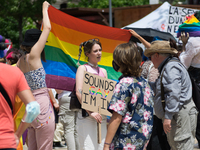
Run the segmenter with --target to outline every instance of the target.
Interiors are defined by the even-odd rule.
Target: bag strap
[[[164,87],[162,81],[163,74],[164,70],[163,69],[161,76],[160,84],[161,86],[161,98],[162,106],[165,113],[165,104],[164,91]],[[164,67],[164,69],[165,69],[165,68]]]
[[[6,99],[7,102],[10,107],[12,113],[13,115],[13,109],[11,101],[6,91],[3,87],[1,83],[0,84],[0,91],[5,99]]]
[[[72,92],[75,92],[76,91],[75,87],[76,89],[76,84],[75,82],[74,87]]]
[[[161,84],[161,98],[162,106],[165,113],[165,104],[164,91],[164,87],[162,81],[163,73],[165,68],[164,68],[161,75],[160,86]],[[187,72],[187,69],[186,68],[179,60],[174,60],[172,59],[168,61],[165,65],[169,62],[171,61],[180,63],[181,64],[183,65]]]

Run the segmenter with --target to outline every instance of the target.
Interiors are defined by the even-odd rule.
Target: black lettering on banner
[[[178,24],[180,20],[180,17],[176,16],[175,19],[175,23]]]
[[[174,23],[174,17],[173,16],[169,16],[169,22],[167,23],[172,24]]]
[[[113,82],[112,81],[108,84],[111,86],[108,87],[112,87],[108,90],[113,91],[114,89]]]
[[[172,25],[168,25],[167,29],[168,30],[166,31],[171,33]]]
[[[186,10],[188,9],[184,8],[183,7],[182,12],[185,14],[183,15],[181,16],[183,17],[187,15],[187,14]]]
[[[177,33],[179,27],[180,26],[176,25],[174,27],[174,33]]]
[[[104,102],[107,100],[101,97],[102,103],[101,109],[107,109],[105,107],[107,106],[104,106]]]
[[[90,76],[89,79],[89,85],[92,86],[94,82],[94,80],[93,76]],[[92,81],[92,83],[90,82]],[[92,80],[91,79],[92,77]]]
[[[99,88],[100,88],[104,89],[104,80],[101,80],[100,78],[99,83]]]
[[[183,24],[183,18],[180,18],[180,24]]]
[[[96,95],[94,98],[91,94],[90,103],[90,105],[92,105],[92,101],[94,101],[94,106],[96,106]]]
[[[195,13],[194,10],[190,9],[188,9],[188,14],[194,14]]]
[[[90,95],[86,93],[82,93],[85,95],[85,98],[83,102],[84,103],[88,104],[88,102],[86,101],[87,97],[86,99],[87,95]]]
[[[169,14],[172,14],[171,9],[173,7],[170,6],[169,10]]]
[[[87,83],[85,80],[85,82],[87,85],[89,81],[88,77],[90,75],[87,73],[86,72],[85,77],[87,79]]]
[[[179,15],[178,11],[178,7],[176,7],[174,11],[174,12],[173,16],[176,12],[177,15]]]
[[[105,90],[108,90],[109,88],[109,82],[107,81],[105,81]]]

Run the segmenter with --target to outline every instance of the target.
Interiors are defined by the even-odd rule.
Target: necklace
[[[97,69],[98,65],[97,63],[97,65],[91,64],[93,63],[88,62],[88,66],[89,65],[92,67],[96,67]]]

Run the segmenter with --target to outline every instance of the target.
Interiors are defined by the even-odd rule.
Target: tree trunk
[[[23,16],[20,16],[19,19],[19,27],[18,25],[19,29],[18,28],[19,32],[19,46],[21,44],[23,40],[22,29],[23,28],[22,24],[23,20]]]

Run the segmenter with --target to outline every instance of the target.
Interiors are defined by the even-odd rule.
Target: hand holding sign
[[[92,112],[90,115],[99,123],[101,123],[102,119],[102,117],[99,113],[95,112]]]

